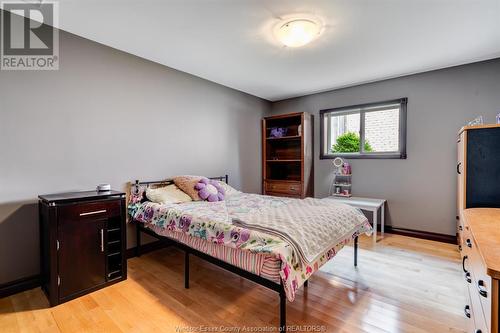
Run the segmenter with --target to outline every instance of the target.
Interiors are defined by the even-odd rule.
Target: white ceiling
[[[155,0],[60,0],[60,27],[64,30],[165,65],[272,101],[368,82],[498,57],[500,56],[500,0],[309,0]],[[272,28],[281,16],[300,13],[319,16],[326,22],[326,28],[322,36],[304,48],[292,49],[280,46],[272,36]]]

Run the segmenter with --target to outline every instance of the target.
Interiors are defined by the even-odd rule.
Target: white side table
[[[367,198],[361,197],[344,197],[330,196],[329,199],[344,203],[363,210],[371,211],[373,214],[373,228],[374,232],[373,237],[374,244],[377,240],[377,232],[378,214],[378,210],[381,209],[381,233],[382,237],[384,236],[385,222],[385,206],[386,200],[384,199]]]

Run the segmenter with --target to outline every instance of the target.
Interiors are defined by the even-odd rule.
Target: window
[[[407,98],[396,100],[338,108],[324,110],[320,110],[320,127],[321,143],[320,159],[327,159],[339,156],[349,158],[406,158],[406,112]]]

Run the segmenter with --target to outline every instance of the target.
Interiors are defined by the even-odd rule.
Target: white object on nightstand
[[[103,192],[112,190],[111,189],[111,185],[109,184],[99,184],[96,189],[99,192]]]
[[[336,201],[344,203],[363,210],[371,211],[373,214],[373,231],[374,229],[373,238],[374,242],[378,241],[377,240],[377,232],[378,214],[378,210],[381,209],[381,233],[382,237],[384,236],[385,222],[385,206],[386,200],[384,199],[367,198],[361,197],[340,197],[330,196],[329,198]]]

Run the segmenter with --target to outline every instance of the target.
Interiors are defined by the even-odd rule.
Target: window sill
[[[336,154],[320,154],[320,160],[327,159],[334,159],[337,157],[339,157],[347,159],[407,159],[407,155],[403,153],[373,153],[369,154],[347,153],[340,153]]]

